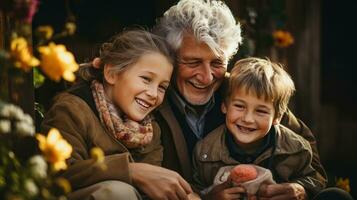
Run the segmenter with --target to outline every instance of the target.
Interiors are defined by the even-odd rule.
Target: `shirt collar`
[[[172,102],[176,105],[178,109],[181,113],[186,115],[187,114],[187,110],[189,110],[197,115],[198,115],[196,111],[193,106],[188,103],[174,88],[172,88],[169,93],[168,96]],[[215,96],[213,95],[211,99],[206,103],[204,110],[201,115],[201,117],[203,116],[213,108],[215,104]]]
[[[254,153],[250,154],[247,153],[237,144],[234,141],[233,135],[230,133],[228,129],[226,129],[226,144],[228,148],[230,156],[236,160],[242,163],[251,163],[266,150],[271,147],[275,145],[275,138],[276,130],[275,126],[272,126],[267,135],[263,138],[263,142],[260,147],[258,147]]]

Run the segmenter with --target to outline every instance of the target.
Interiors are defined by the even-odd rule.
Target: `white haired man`
[[[236,53],[242,40],[240,25],[234,18],[230,10],[222,1],[210,0],[181,0],[175,5],[168,9],[158,21],[154,31],[165,37],[176,53],[176,66],[171,87],[168,92],[166,100],[155,115],[162,131],[162,141],[164,148],[164,157],[163,166],[176,171],[188,181],[192,183],[192,165],[191,161],[193,148],[197,142],[224,122],[224,115],[220,112],[221,100],[220,87],[224,79],[229,59]],[[281,123],[306,139],[310,142],[313,152],[312,166],[316,169],[321,184],[326,185],[327,177],[320,161],[314,136],[308,127],[288,110],[282,118]],[[304,199],[308,194],[301,185],[288,183],[271,185],[261,188],[259,195],[260,199],[269,198],[289,197],[289,199]],[[337,190],[328,191],[327,197],[331,194],[344,196],[343,191]]]

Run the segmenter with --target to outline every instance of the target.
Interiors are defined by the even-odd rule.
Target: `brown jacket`
[[[192,182],[192,170],[191,155],[188,154],[187,145],[185,139],[183,135],[183,130],[179,121],[177,120],[169,102],[166,98],[163,103],[155,114],[155,117],[161,129],[162,135],[161,134],[162,143],[164,150],[163,166],[176,171],[184,177],[187,181]],[[293,113],[288,110],[282,117],[281,124],[287,127],[299,135],[300,135],[309,141],[313,152],[313,156],[312,165],[317,171],[320,175],[319,176],[320,181],[325,185],[327,181],[327,177],[323,167],[321,165],[317,149],[315,137],[307,126],[301,121],[294,116]],[[223,116],[216,116],[216,118],[209,119],[205,119],[207,123],[211,123],[217,120]],[[220,102],[217,101],[215,106],[220,106]],[[219,120],[224,121],[224,118]]]
[[[312,160],[312,151],[310,145],[305,139],[282,126],[275,126],[276,133],[275,138],[275,151],[272,146],[269,148],[256,158],[252,163],[264,167],[271,160],[270,170],[272,171],[274,180],[279,183],[288,182],[293,182],[301,184],[310,195],[314,195],[322,189],[324,188],[324,183],[319,181],[319,176],[315,169],[311,166]],[[194,173],[194,183],[199,189],[203,189],[213,184],[214,178],[221,167],[240,164],[239,162],[230,157],[229,152],[225,141],[226,133],[224,124],[213,131],[203,139],[197,143],[193,157]]]
[[[85,100],[75,95],[68,93],[62,93],[56,97],[53,105],[46,115],[41,128],[46,132],[53,127],[57,128],[65,139],[72,145],[73,149],[72,155],[67,161],[69,166],[63,175],[71,182],[72,186],[75,190],[81,188],[103,181],[110,180],[116,180],[125,182],[131,184],[131,178],[128,166],[129,162],[143,162],[161,166],[162,156],[162,148],[160,140],[160,130],[156,122],[153,123],[154,133],[153,141],[149,144],[139,149],[129,150],[122,144],[113,137],[102,125],[94,110],[92,110]],[[104,162],[107,166],[107,170],[103,171],[93,161],[90,156],[90,150],[94,147],[99,147],[104,151],[105,157]]]

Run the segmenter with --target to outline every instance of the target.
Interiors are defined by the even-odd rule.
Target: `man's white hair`
[[[155,32],[165,37],[167,41],[172,47],[176,51],[180,48],[184,34],[186,33],[193,34],[197,41],[206,43],[216,55],[221,55],[223,54],[228,58],[232,57],[237,51],[239,45],[242,41],[240,24],[235,19],[230,9],[222,1],[212,0],[182,0],[165,12],[163,16],[157,23]]]

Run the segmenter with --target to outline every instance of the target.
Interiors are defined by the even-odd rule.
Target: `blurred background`
[[[316,137],[322,161],[328,173],[330,185],[335,185],[338,178],[349,178],[352,196],[357,197],[357,147],[355,143],[357,139],[357,92],[355,88],[357,84],[355,55],[357,44],[354,13],[357,8],[357,2],[344,0],[337,1],[307,0],[224,0],[242,26],[244,41],[237,54],[232,60],[230,66],[237,60],[249,56],[257,56],[266,57],[283,64],[295,82],[297,90],[290,106],[296,116],[303,120],[313,131]],[[149,29],[155,24],[155,19],[161,16],[169,7],[178,1],[172,0],[134,0],[126,1],[108,0],[104,1],[94,0],[41,0],[36,14],[33,19],[32,26],[33,30],[40,26],[51,25],[55,32],[61,31],[67,22],[74,22],[76,26],[76,33],[70,37],[60,38],[54,42],[64,44],[74,55],[78,63],[89,61],[95,56],[100,44],[127,27],[134,26],[143,26]],[[47,83],[35,90],[34,101],[43,105],[43,110],[47,109],[53,96],[69,86],[67,82],[53,82],[46,79]],[[27,107],[33,107],[33,101],[26,101]]]

